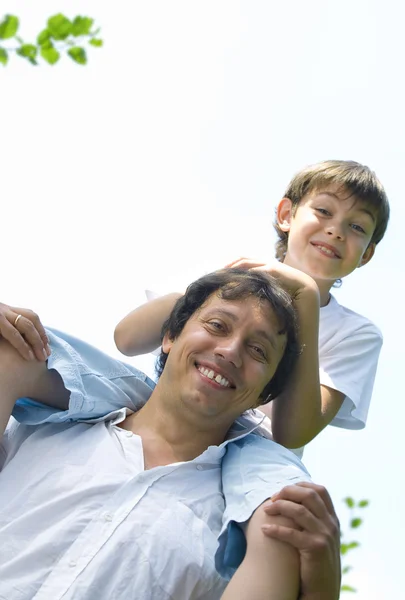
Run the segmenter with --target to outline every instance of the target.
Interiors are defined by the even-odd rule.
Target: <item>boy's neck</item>
[[[320,306],[322,307],[326,306],[329,302],[330,298],[330,289],[332,288],[334,281],[326,280],[320,280],[313,277],[310,273],[305,273],[312,277],[316,283],[319,289],[320,297]],[[293,262],[286,257],[283,262],[290,267],[297,268]],[[297,269],[303,272],[306,272],[301,269]]]

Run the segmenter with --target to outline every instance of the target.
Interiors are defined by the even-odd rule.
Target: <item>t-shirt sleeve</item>
[[[382,346],[382,335],[373,324],[369,323],[331,345],[326,352],[320,351],[320,384],[345,393],[344,402],[338,413],[330,424],[349,429],[360,429],[365,427],[377,368],[380,351]]]
[[[270,440],[255,434],[251,434],[240,440],[228,444],[226,453],[222,462],[222,484],[225,501],[225,508],[217,553],[215,557],[216,568],[222,577],[230,579],[242,561],[246,551],[246,545],[245,536],[240,526],[247,521],[262,503],[284,487],[302,481],[311,481],[309,473],[299,459],[289,450]]]

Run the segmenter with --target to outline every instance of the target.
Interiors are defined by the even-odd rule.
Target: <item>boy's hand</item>
[[[271,525],[263,525],[262,529],[265,535],[287,543],[295,547],[299,551],[300,559],[301,600],[334,600],[339,598],[341,578],[340,551],[340,531],[339,522],[330,497],[327,491],[324,487],[315,484],[303,482],[284,488],[262,506],[268,515],[281,515],[289,518],[297,527],[293,528]]]
[[[242,257],[226,265],[226,268],[239,268],[249,270],[259,270],[263,271],[277,279],[285,290],[290,293],[294,301],[300,300],[302,296],[309,292],[319,297],[319,291],[316,283],[311,277],[299,270],[286,265],[276,260],[266,263]]]
[[[33,360],[46,361],[50,353],[50,349],[48,343],[48,338],[44,328],[38,316],[31,310],[15,307],[0,303],[0,336],[9,342],[19,353],[25,360]]]

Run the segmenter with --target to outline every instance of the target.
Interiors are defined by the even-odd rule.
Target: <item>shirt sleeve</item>
[[[262,503],[284,487],[302,481],[311,481],[310,475],[298,457],[282,446],[270,440],[254,434],[250,434],[244,438],[228,444],[226,453],[222,462],[222,483],[225,500],[225,509],[218,549],[215,558],[216,567],[221,576],[227,579],[231,578],[242,561],[246,551],[246,545],[245,536],[240,526],[247,521]]]
[[[360,429],[365,427],[376,374],[379,356],[382,345],[382,335],[376,327],[370,324],[347,336],[340,340],[326,352],[320,352],[320,384],[344,393],[345,397],[343,404],[338,413],[330,424],[349,429]]]
[[[87,421],[101,417],[124,407],[136,412],[145,403],[151,394],[155,385],[153,381],[139,370],[107,355],[83,341],[56,330],[47,329],[51,350],[51,354],[47,362],[48,369],[55,369],[61,376],[65,386],[70,392],[68,410],[62,411],[28,398],[22,398],[17,401],[12,414],[16,420],[27,425],[37,425],[45,423],[60,423],[70,421]]]

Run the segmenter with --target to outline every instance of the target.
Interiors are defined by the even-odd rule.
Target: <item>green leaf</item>
[[[361,518],[353,518],[350,522],[350,527],[354,529],[359,527],[362,523],[363,522]]]
[[[51,36],[56,40],[63,40],[67,38],[71,34],[72,30],[72,22],[66,17],[60,13],[48,19],[47,26]]]
[[[60,54],[49,41],[44,43],[41,47],[40,53],[42,58],[51,65],[54,65],[60,58]]]
[[[43,45],[46,42],[50,40],[51,36],[51,34],[49,30],[47,29],[45,29],[41,31],[37,37],[37,42],[39,45]]]
[[[363,508],[368,506],[369,504],[369,500],[362,500],[358,503],[358,507]]]
[[[346,574],[353,568],[350,566],[345,566],[342,571],[342,574]]]
[[[6,15],[4,19],[0,24],[0,39],[8,39],[13,37],[16,35],[19,25],[19,20],[17,16],[11,15]]]
[[[8,59],[8,54],[6,50],[2,48],[0,48],[0,64],[5,65],[3,66],[7,65]]]
[[[70,48],[67,53],[75,62],[79,64],[84,65],[87,63],[87,58],[85,50],[83,48],[74,46],[76,47],[74,47]]]
[[[355,542],[346,543],[342,543],[340,547],[340,551],[342,555],[345,555],[348,551],[356,548],[360,546],[359,542],[353,541]]]
[[[94,19],[88,17],[76,16],[73,22],[71,32],[75,37],[83,35],[88,35],[92,26],[94,22]]]
[[[344,500],[344,501],[349,508],[353,508],[355,506],[355,502],[354,502],[353,498],[350,497],[346,497]]]
[[[89,42],[92,46],[99,47],[103,46],[103,40],[101,39],[92,38]]]
[[[21,47],[16,50],[17,54],[23,57],[33,60],[35,60],[35,59],[37,55],[37,48],[35,45],[29,44],[23,44]]]
[[[352,592],[356,592],[357,590],[351,586],[344,584],[346,585],[342,585],[341,590],[342,591]]]

